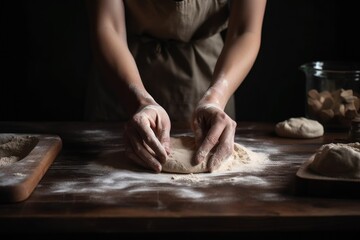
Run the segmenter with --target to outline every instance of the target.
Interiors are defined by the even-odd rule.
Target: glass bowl
[[[359,117],[360,111],[360,62],[347,62],[325,61],[315,61],[306,63],[298,68],[304,72],[306,80],[306,107],[305,109],[306,117],[316,120],[323,124],[325,129],[350,129],[352,119]]]

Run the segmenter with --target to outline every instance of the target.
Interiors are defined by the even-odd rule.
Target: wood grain
[[[360,220],[360,200],[351,198],[325,197],[315,197],[296,191],[296,173],[302,164],[323,144],[334,142],[343,142],[347,140],[347,133],[343,132],[326,133],[323,137],[312,139],[289,139],[277,137],[274,133],[274,124],[268,123],[242,122],[238,123],[235,141],[256,152],[266,154],[269,160],[261,171],[240,172],[212,177],[206,177],[210,182],[191,183],[175,182],[166,173],[156,174],[134,166],[124,169],[125,163],[123,137],[123,123],[81,122],[53,122],[45,123],[23,122],[1,122],[0,131],[34,132],[59,135],[63,142],[63,148],[27,201],[11,204],[0,204],[0,232],[15,233],[20,225],[22,232],[35,233],[113,233],[122,236],[126,233],[163,233],[176,232],[191,233],[240,232],[244,233],[255,232],[344,231],[357,231]],[[189,133],[189,129],[173,125],[172,134]]]

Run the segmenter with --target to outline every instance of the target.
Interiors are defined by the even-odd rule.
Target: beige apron
[[[126,18],[129,48],[135,58],[144,86],[153,97],[168,113],[172,122],[188,122],[197,103],[209,86],[215,65],[223,46],[223,40],[220,34],[227,26],[228,14],[228,0],[185,0],[181,1],[167,0],[125,0]],[[88,109],[88,117],[94,120],[126,120],[127,117],[111,95],[98,81],[92,89],[90,97],[91,102]],[[235,120],[234,97],[229,100],[225,111]]]

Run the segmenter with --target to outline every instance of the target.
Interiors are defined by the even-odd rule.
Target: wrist
[[[231,89],[229,86],[229,82],[226,78],[224,74],[220,74],[218,77],[214,76],[214,79],[211,85],[205,93],[203,97],[200,101],[201,106],[202,105],[211,105],[216,106],[221,109],[224,110],[227,103],[231,95]]]
[[[142,87],[136,87],[138,86],[131,85],[129,88],[130,92],[130,95],[132,95],[133,100],[132,104],[126,103],[125,104],[131,105],[131,108],[130,113],[133,114],[137,112],[138,110],[150,105],[159,105],[149,93]]]
[[[212,106],[218,108],[222,110],[225,108],[226,103],[223,103],[221,100],[220,95],[217,91],[216,89],[210,88],[206,91],[206,92],[202,99],[199,101],[198,106],[198,107],[207,106]]]
[[[210,103],[199,103],[196,109],[199,110],[215,109],[220,111],[224,111],[224,109],[220,106],[218,104]]]

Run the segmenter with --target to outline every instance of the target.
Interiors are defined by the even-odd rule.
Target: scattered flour
[[[9,134],[0,134],[0,167],[2,167],[9,166],[23,158],[33,149],[36,144],[37,140],[35,137],[29,136],[17,136]]]
[[[97,200],[110,203],[125,201],[126,197],[133,197],[137,195],[148,194],[152,197],[166,195],[171,195],[181,199],[208,201],[222,201],[239,197],[238,193],[231,191],[227,192],[225,196],[214,191],[209,191],[209,186],[215,188],[229,185],[234,186],[256,186],[262,188],[266,187],[270,184],[264,179],[266,168],[275,164],[269,160],[268,155],[261,153],[248,150],[248,154],[251,155],[251,161],[241,165],[231,171],[210,173],[183,174],[169,173],[164,172],[160,173],[147,172],[141,169],[130,160],[126,161],[114,161],[113,159],[123,159],[123,150],[114,151],[110,149],[107,153],[103,153],[98,156],[98,160],[92,162],[76,171],[77,176],[88,176],[85,181],[79,179],[59,181],[51,187],[52,192],[61,194],[68,193],[80,194],[83,193],[90,194],[92,200]],[[112,159],[111,162],[106,162],[102,159]],[[163,205],[159,203],[159,209]]]

